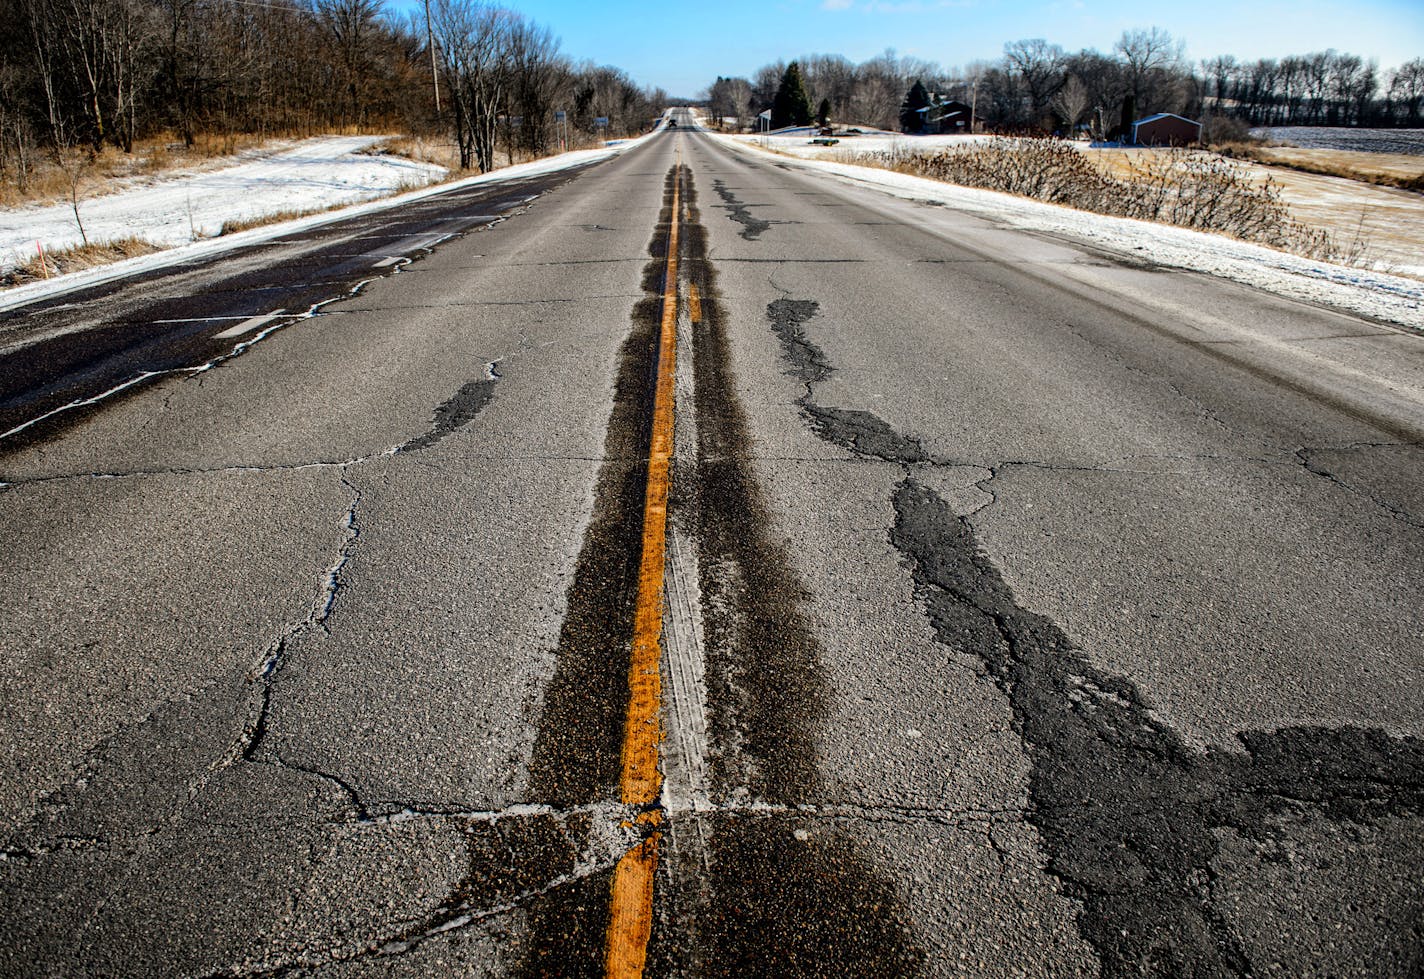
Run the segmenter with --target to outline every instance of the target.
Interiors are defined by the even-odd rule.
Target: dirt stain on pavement
[[[735,387],[724,315],[690,172],[683,187],[690,220],[684,231],[683,268],[702,297],[702,320],[692,335],[697,438],[695,471],[676,473],[672,506],[687,514],[695,529],[702,604],[715,814],[704,818],[705,849],[685,822],[670,822],[677,847],[704,858],[673,869],[663,878],[664,910],[653,936],[651,960],[658,974],[825,976],[915,975],[924,957],[909,932],[893,886],[870,862],[853,828],[810,823],[785,808],[826,801],[817,763],[817,741],[831,693],[812,627],[801,610],[807,595],[782,544],[770,533],[771,519],[756,476],[747,421]]]

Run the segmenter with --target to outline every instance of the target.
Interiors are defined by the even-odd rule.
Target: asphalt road
[[[576,173],[467,193],[16,312],[0,321],[0,610],[0,857],[0,973],[7,975],[601,975],[615,864],[654,834],[618,793],[668,231],[679,229],[675,435],[662,610],[662,782],[646,971],[651,975],[1409,976],[1424,968],[1424,338],[1058,238],[1029,235],[739,151],[683,130]],[[50,415],[141,377],[119,394]]]

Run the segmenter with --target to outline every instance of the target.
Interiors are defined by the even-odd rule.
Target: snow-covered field
[[[165,175],[146,185],[79,201],[79,216],[91,243],[137,236],[165,248],[217,235],[226,221],[251,220],[287,211],[307,211],[383,197],[395,191],[423,186],[446,176],[443,168],[391,155],[372,155],[359,152],[380,141],[380,136],[317,137],[222,168],[195,173]],[[49,252],[77,244],[82,240],[72,207],[68,203],[0,210],[0,272],[35,258],[38,240]]]
[[[973,189],[871,167],[864,167],[823,159],[805,159],[803,165],[852,182],[872,185],[903,198],[938,202],[1008,227],[1057,234],[1089,242],[1099,247],[1146,258],[1161,265],[1212,274],[1301,301],[1317,303],[1424,331],[1424,282],[1385,273],[1318,262],[1225,237],[1148,222],[1105,216],[985,190]],[[761,153],[760,139],[752,136],[717,136],[720,141],[745,153]]]
[[[1424,155],[1424,129],[1363,129],[1339,127],[1264,127],[1251,130],[1251,135],[1304,148],[1416,155]]]

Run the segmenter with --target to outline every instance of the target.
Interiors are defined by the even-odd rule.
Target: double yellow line
[[[646,837],[620,859],[614,872],[604,974],[608,977],[642,977],[652,925],[653,892],[663,812],[657,806],[663,780],[659,771],[662,601],[666,551],[667,505],[673,447],[678,296],[678,264],[682,169],[680,149],[677,157],[662,295],[662,316],[642,536],[642,546],[629,676],[630,695],[622,756],[620,799],[624,805],[643,807],[635,822]]]

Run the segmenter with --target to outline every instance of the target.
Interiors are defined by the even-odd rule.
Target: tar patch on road
[[[426,433],[402,445],[402,451],[411,452],[431,447],[471,422],[493,397],[496,381],[489,379],[468,382],[452,397],[434,410],[432,428]]]
[[[671,817],[672,852],[683,854],[660,879],[660,909],[649,954],[657,974],[824,976],[914,975],[924,959],[906,929],[894,888],[864,856],[854,831],[808,822],[791,812],[756,809],[758,804],[786,807],[823,801],[815,738],[831,696],[813,630],[800,609],[806,595],[781,542],[772,534],[770,516],[756,477],[746,416],[736,391],[725,321],[689,172],[683,190],[690,218],[683,232],[683,267],[702,298],[702,318],[692,332],[697,440],[695,470],[675,473],[671,506],[688,514],[695,531],[702,604],[715,815]],[[704,817],[705,845],[689,822]]]
[[[835,370],[820,349],[807,338],[803,325],[818,314],[819,303],[809,300],[779,299],[770,304],[767,312],[773,331],[781,341],[783,354],[792,366],[786,373],[799,379],[806,385],[805,393],[796,400],[817,434],[825,440],[859,454],[904,464],[927,463],[931,459],[918,442],[900,435],[881,419],[870,412],[822,406],[815,402],[813,386],[829,377]]]
[[[774,224],[781,224],[786,222],[764,220],[753,216],[748,206],[737,198],[722,180],[718,179],[714,181],[714,188],[722,199],[730,220],[742,225],[741,238],[750,241],[755,241]]]
[[[1042,836],[1051,872],[1083,907],[1077,927],[1100,955],[1105,977],[1248,975],[1257,971],[1235,932],[1212,903],[1220,830],[1230,829],[1261,843],[1274,843],[1273,817],[1368,825],[1385,817],[1424,815],[1424,743],[1365,728],[1298,727],[1238,734],[1244,752],[1197,751],[1153,715],[1144,696],[1130,680],[1097,669],[1053,621],[1020,606],[999,571],[984,554],[968,521],[914,477],[915,466],[930,462],[922,446],[870,413],[818,406],[811,387],[835,369],[802,328],[818,310],[813,303],[782,300],[770,305],[766,314],[782,343],[790,374],[808,384],[801,402],[810,425],[823,439],[855,453],[907,466],[893,500],[896,520],[888,538],[906,560],[920,599],[941,643],[975,656],[1013,708],[1014,726],[1031,759],[1029,820]],[[1369,964],[1379,975],[1419,974],[1418,951],[1413,960]],[[1400,947],[1424,948],[1423,934]]]

